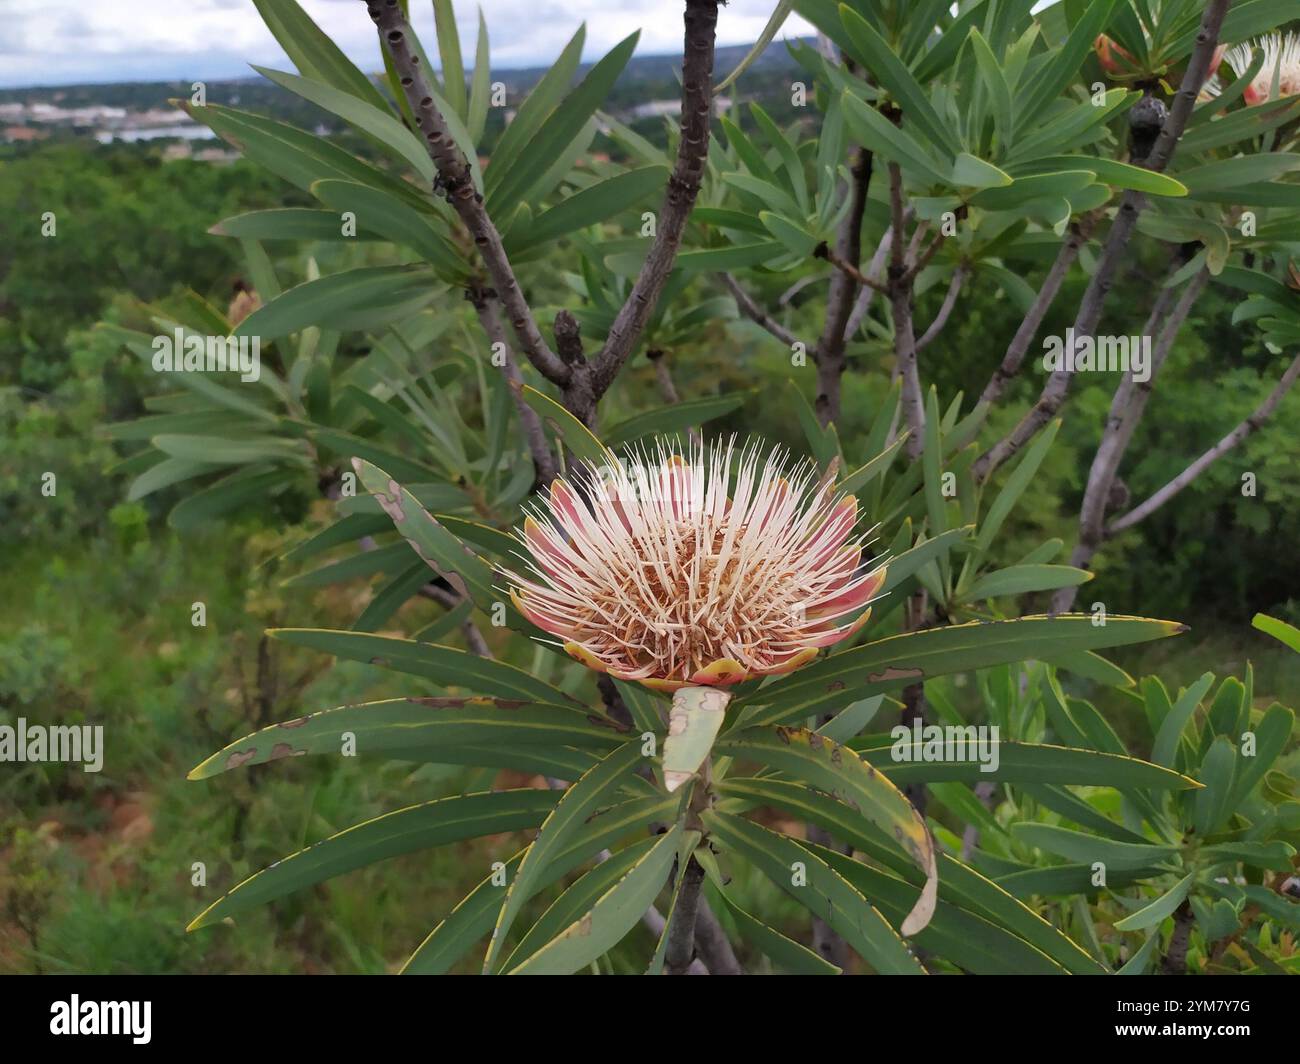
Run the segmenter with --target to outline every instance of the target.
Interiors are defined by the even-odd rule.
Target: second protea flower
[[[1300,35],[1294,32],[1285,33],[1274,32],[1249,44],[1240,44],[1228,49],[1224,57],[1236,76],[1240,78],[1248,72],[1255,60],[1257,51],[1263,54],[1263,63],[1243,93],[1244,103],[1252,106],[1271,101],[1275,82],[1278,99],[1300,95]],[[1221,94],[1222,86],[1217,76],[1206,83],[1203,96],[1212,97]]]
[[[598,671],[663,690],[736,684],[748,678],[789,672],[856,632],[867,619],[869,602],[882,588],[884,568],[866,566],[855,498],[842,495],[808,463],[793,464],[779,451],[763,457],[757,444],[738,449],[732,442],[692,447],[685,458],[661,443],[654,452],[633,451],[587,478],[581,490],[564,479],[553,482],[548,498],[529,515],[521,536],[531,555],[530,574],[506,573],[515,604],[530,621],[558,638],[569,655]]]

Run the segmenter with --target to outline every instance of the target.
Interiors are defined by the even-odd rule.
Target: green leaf
[[[1174,768],[1179,742],[1183,732],[1214,680],[1213,674],[1207,672],[1181,695],[1161,725],[1154,742],[1151,761]]]
[[[1260,721],[1254,726],[1255,752],[1253,757],[1242,756],[1239,762],[1237,776],[1228,805],[1234,809],[1251,793],[1255,786],[1285,749],[1294,727],[1295,714],[1292,710],[1275,703],[1264,714]]]
[[[1262,613],[1257,613],[1252,620],[1252,627],[1272,636],[1296,652],[1300,654],[1300,629],[1281,620]]]
[[[958,154],[952,170],[951,183],[959,188],[971,187],[979,189],[1007,186],[1013,184],[1013,178],[1000,168],[963,152]]]
[[[359,223],[356,237],[345,237],[342,233],[342,224],[337,212],[306,208],[284,208],[249,212],[224,219],[209,228],[208,232],[215,235],[258,240],[321,241],[374,240],[380,237]]]
[[[366,608],[353,625],[353,630],[363,632],[374,632],[384,625],[395,613],[429,581],[429,570],[422,560],[417,560],[399,572],[372,597]]]
[[[561,405],[543,393],[525,384],[520,393],[525,402],[543,418],[552,424],[565,444],[579,460],[590,463],[598,468],[608,465],[613,459],[613,455],[594,435],[590,430]]]
[[[518,789],[454,796],[416,804],[357,824],[311,845],[250,876],[198,915],[186,929],[191,931],[217,923],[236,914],[374,862],[467,839],[535,827],[548,815],[559,797],[556,792],[534,789]]]
[[[810,850],[792,839],[716,809],[706,810],[701,817],[712,839],[724,849],[758,868],[770,881],[824,921],[880,974],[926,974],[902,938],[857,889]],[[801,865],[806,882],[795,878]]]
[[[820,955],[765,924],[744,910],[722,890],[718,892],[735,922],[741,938],[772,960],[775,965],[791,974],[800,975],[837,975],[842,973],[842,969],[824,959]]]
[[[1149,929],[1155,927],[1172,914],[1187,897],[1195,878],[1194,872],[1183,878],[1169,890],[1154,901],[1113,924],[1115,929],[1124,932]]]
[[[620,879],[596,900],[592,907],[558,936],[510,970],[507,974],[571,974],[586,966],[621,941],[637,923],[662,889],[670,868],[677,857],[677,848],[682,832],[680,825],[674,825],[626,870]]]
[[[826,828],[834,837],[853,844],[871,859],[919,888],[924,876],[898,846],[897,841],[838,801],[808,787],[804,782],[729,777],[718,785],[718,792],[725,798],[745,799],[780,808]],[[1009,929],[1076,974],[1105,974],[1105,969],[1056,928],[993,881],[941,851],[938,855],[940,897]]]
[[[1181,172],[1177,176],[1191,194],[1234,189],[1239,186],[1268,181],[1300,168],[1300,153],[1267,152],[1261,154],[1242,156],[1210,163]]]
[[[420,491],[426,487],[432,495],[442,495],[441,506],[447,508],[468,504],[468,498],[460,488],[447,483],[430,467],[375,445],[368,439],[337,431],[317,428],[312,432],[315,441],[329,452],[351,459],[363,459],[368,462],[379,464],[412,483],[412,491],[422,498]],[[375,513],[380,513],[379,505],[367,496],[359,495],[339,500],[339,510],[358,512],[365,510]]]
[[[760,200],[769,208],[784,215],[795,216],[800,214],[800,208],[789,192],[774,181],[766,177],[758,177],[742,172],[728,172],[721,175],[724,183]]]
[[[1202,837],[1210,836],[1222,823],[1232,810],[1228,806],[1236,765],[1236,748],[1230,738],[1220,735],[1211,745],[1202,762],[1197,778],[1205,787],[1195,794],[1194,815],[1194,829]]]
[[[369,80],[343,53],[294,0],[253,0],[263,21],[302,75],[348,93],[365,103],[386,111],[388,104]]]
[[[507,935],[524,904],[542,886],[542,876],[548,864],[583,831],[587,821],[601,806],[609,801],[625,777],[633,773],[643,759],[640,742],[627,742],[613,750],[568,788],[553,811],[543,823],[537,837],[525,853],[516,877],[512,880],[492,935],[483,968],[485,974],[492,972],[501,958]]]
[[[1153,931],[1142,945],[1123,966],[1116,971],[1115,975],[1141,975],[1145,974],[1156,948],[1160,941],[1160,934]]]
[[[440,974],[449,970],[477,941],[491,930],[503,898],[498,872],[494,871],[477,885],[426,938],[405,964],[402,974]],[[612,846],[651,823],[671,819],[678,803],[676,798],[660,795],[621,802],[588,821],[587,830],[563,850],[541,876],[538,889],[545,889],[591,858],[594,852]],[[513,882],[526,849],[509,858],[502,870],[508,883]]]
[[[969,201],[972,205],[988,210],[1014,210],[1031,201],[1042,199],[1068,198],[1094,183],[1094,175],[1090,170],[1075,169],[1073,170],[1016,177],[1010,184],[1000,187],[983,189],[971,196]]]
[[[585,42],[585,25],[582,25],[568,42],[549,70],[535,86],[520,105],[514,118],[506,127],[493,153],[498,160],[524,160],[528,144],[568,90],[579,63]],[[511,167],[489,167],[484,182],[484,190],[490,194],[507,177]]]
[[[804,728],[747,728],[716,743],[717,754],[752,760],[790,774],[842,801],[899,842],[926,876],[925,888],[899,928],[904,935],[911,935],[925,927],[933,912],[938,885],[934,844],[924,821],[913,805],[891,782],[850,750]]]
[[[883,37],[860,15],[846,4],[841,4],[839,11],[854,55],[889,92],[902,110],[904,123],[921,133],[946,160],[951,160],[952,152],[949,146],[956,139],[954,133],[931,104],[925,91]]]
[[[1012,834],[1027,844],[1068,859],[1086,864],[1102,862],[1109,868],[1120,870],[1132,870],[1171,860],[1178,852],[1177,847],[1123,842],[1055,826],[1030,823],[1016,823],[1011,826]]]
[[[1044,111],[1078,75],[1096,38],[1107,25],[1117,0],[1094,0],[1080,18],[1075,22],[1065,42],[1051,54],[1051,58],[1036,71],[1017,91],[1017,96],[1027,103],[1017,117],[1017,126],[1021,131]]]
[[[1053,442],[1061,425],[1061,421],[1056,419],[1046,426],[1024,455],[993,502],[980,526],[976,539],[972,565],[987,553],[1003,524],[1032,480]]]
[[[412,494],[381,469],[359,458],[353,458],[353,465],[363,485],[377,500],[392,520],[397,530],[411,545],[419,556],[463,597],[470,598],[482,609],[489,612],[503,598],[494,588],[494,569],[446,529],[422,507]]]
[[[250,314],[233,332],[233,336],[255,336],[266,342],[313,325],[345,331],[362,330],[379,326],[408,315],[429,302],[437,293],[435,275],[425,266],[380,266],[358,268],[308,281],[288,290]]]
[[[173,457],[195,463],[241,464],[266,461],[304,459],[305,453],[300,442],[273,437],[249,437],[239,439],[211,436],[164,434],[153,438],[152,444],[161,451]]]
[[[197,107],[185,102],[181,106],[192,119],[208,126],[245,156],[307,192],[315,181],[327,178],[337,178],[358,181],[386,191],[418,208],[424,209],[430,205],[429,197],[410,183],[389,175],[324,139],[284,123],[213,104]],[[258,283],[264,297],[272,294]]]
[[[623,40],[592,67],[582,81],[543,121],[535,134],[515,152],[503,153],[500,144],[494,155],[504,165],[496,182],[489,182],[486,191],[488,208],[493,218],[507,218],[519,202],[526,201],[538,179],[581,133],[609,95],[614,83],[630,58],[640,37],[638,30]]]
[[[1014,934],[981,917],[940,901],[931,922],[915,937],[919,948],[943,958],[973,974],[1069,975],[1065,968]],[[812,850],[879,907],[888,920],[897,920],[905,911],[916,891],[906,881],[865,865],[854,858],[826,847],[809,845]]]
[[[634,725],[638,732],[650,732],[657,735],[663,732],[665,727],[664,718],[665,703],[663,699],[638,683],[614,679],[613,683],[630,714]]]
[[[396,157],[406,162],[424,182],[432,184],[436,171],[433,161],[421,140],[395,118],[386,105],[381,108],[360,101],[352,94],[300,76],[254,65],[254,69],[274,83],[341,118],[383,146]]]
[[[849,705],[815,731],[830,742],[844,744],[860,733],[875,716],[883,702],[885,696],[878,695],[871,698],[860,700]]]
[[[264,506],[268,498],[277,490],[294,482],[298,476],[295,471],[282,469],[260,472],[255,469],[245,469],[234,473],[182,500],[168,514],[168,525],[180,533],[202,527],[249,503],[257,503]]]
[[[966,601],[971,602],[1007,595],[1016,595],[1081,585],[1094,578],[1092,572],[1063,565],[1034,564],[1030,565],[1017,565],[993,571],[978,577],[962,597]]]
[[[900,586],[910,577],[934,560],[945,555],[958,543],[968,539],[972,530],[971,525],[949,530],[933,538],[921,541],[915,546],[889,558],[885,581],[880,592],[886,594]]]
[[[556,704],[524,703],[510,699],[471,696],[390,699],[327,710],[275,725],[236,740],[191,770],[187,779],[204,779],[237,768],[292,757],[322,754],[340,755],[344,735],[352,734],[357,753],[397,756],[404,750],[499,744],[593,747],[600,750],[622,743],[613,726],[593,723],[578,709]]]
[[[972,783],[986,781],[1107,786],[1122,790],[1145,788],[1174,790],[1198,788],[1196,781],[1176,772],[1132,757],[1077,748],[999,740],[983,748],[989,756],[988,763],[981,762],[967,739],[966,745],[944,738],[942,760],[930,759],[925,741],[918,745],[908,737],[898,737],[890,745],[876,745],[880,740],[865,737],[850,744],[862,759],[883,771],[896,784],[952,780]]]
[[[469,271],[456,250],[432,224],[429,216],[379,190],[357,183],[330,179],[314,183],[311,190],[320,200],[340,212],[349,211],[355,215],[357,223],[395,243],[411,248],[448,278],[468,277]],[[336,214],[336,228],[340,222]]]
[[[999,148],[1004,153],[1010,145],[1013,134],[1013,103],[1010,87],[999,63],[988,43],[978,29],[971,29],[969,38],[982,82],[987,91],[992,110]],[[984,187],[977,182],[954,180],[957,185],[969,184]],[[994,184],[1010,184],[1010,177],[1005,180],[992,182]],[[958,163],[960,167],[963,156],[958,155]]]
[[[794,0],[779,0],[760,35],[747,53],[731,72],[712,89],[715,94],[723,92],[733,84],[767,48],[794,8]]]
[[[440,686],[472,690],[476,693],[504,699],[583,707],[556,688],[522,669],[508,663],[481,657],[459,649],[425,642],[341,630],[284,628],[269,630],[269,634],[288,643],[324,652],[341,658],[424,678]]]
[[[127,493],[127,501],[136,501],[166,487],[192,479],[228,467],[218,462],[200,462],[176,458],[166,458],[142,473],[134,479]]]
[[[872,481],[887,471],[897,454],[910,434],[905,430],[884,450],[845,478],[840,485],[840,490],[846,494],[855,494],[862,490]]]
[[[915,171],[930,183],[948,185],[951,173],[950,165],[937,163],[918,142],[883,116],[873,107],[846,90],[840,101],[846,125],[851,135],[865,147],[904,167]]]
[[[1047,660],[1055,653],[1126,645],[1176,635],[1186,627],[1171,621],[1111,616],[1103,627],[1094,624],[1091,616],[1065,615],[1056,617],[1026,617],[1015,620],[961,624],[893,636],[832,655],[737,700],[736,710],[757,704],[765,707],[746,720],[747,724],[776,723],[800,718],[846,702],[897,689],[921,680],[990,666],[1030,660]]]
[[[772,235],[777,238],[791,254],[804,257],[810,256],[819,242],[819,237],[805,228],[802,224],[770,211],[759,211],[759,217],[763,224]]]
[[[485,19],[480,7],[479,12],[479,28],[473,72],[466,119],[467,130],[472,142],[476,144],[481,140],[485,126],[490,99],[491,87],[490,56],[490,39]]]
[[[609,446],[615,447],[630,443],[647,435],[671,435],[723,416],[741,407],[750,394],[746,392],[684,400],[637,414],[612,426],[603,433]]]
[[[1034,159],[1034,167],[1049,171],[1071,171],[1086,170],[1092,173],[1098,182],[1108,185],[1168,197],[1185,197],[1189,190],[1182,182],[1171,177],[1142,167],[1100,157],[1067,155]]]
[[[1250,866],[1284,872],[1293,872],[1293,861],[1297,850],[1283,839],[1266,842],[1231,842],[1206,847],[1200,852],[1211,864],[1226,861],[1234,864],[1240,862]]]
[[[669,172],[667,167],[655,165],[634,169],[595,183],[573,194],[555,206],[539,214],[527,228],[524,239],[519,243],[508,241],[511,250],[524,250],[570,234],[595,223],[602,222],[643,201],[664,186]]]
[[[463,117],[467,114],[465,75],[453,7],[451,0],[433,0],[436,36],[440,55],[444,94],[451,110]]]
[[[371,550],[362,550],[338,561],[298,574],[285,581],[285,588],[320,588],[346,580],[353,580],[360,576],[373,576],[379,572],[398,572],[411,565],[411,559],[416,557],[405,541]],[[424,570],[425,579],[429,580],[429,569]]]

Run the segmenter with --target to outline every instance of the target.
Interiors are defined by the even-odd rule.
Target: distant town
[[[223,164],[239,157],[210,130],[168,101],[191,96],[197,82],[154,83],[0,89],[0,145],[23,146],[49,140],[92,139],[100,144],[157,142],[155,149],[165,161],[185,159]],[[663,120],[680,112],[676,69],[680,56],[642,56],[631,59],[608,104],[614,116],[651,136],[661,132]],[[326,135],[339,131],[340,121],[258,76],[243,79],[212,81],[203,85],[208,102],[260,113]],[[788,94],[789,80],[799,69],[783,45],[775,43],[751,69],[746,79],[747,97],[760,96],[766,106]],[[520,100],[545,72],[545,68],[493,71],[493,77],[505,83],[510,100]],[[719,48],[716,65],[722,72],[741,60],[749,46]],[[732,105],[733,100],[723,96],[717,100],[719,113]],[[506,123],[514,115],[511,107],[501,114]]]

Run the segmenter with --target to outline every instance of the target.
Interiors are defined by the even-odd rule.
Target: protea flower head
[[[559,478],[529,514],[519,538],[531,554],[528,576],[505,570],[514,604],[533,623],[559,639],[568,654],[595,670],[662,690],[735,684],[751,677],[786,673],[815,658],[819,650],[847,638],[862,626],[885,577],[883,566],[866,566],[855,498],[842,494],[808,462],[794,463],[780,450],[764,456],[755,442],[738,449],[734,441],[691,446],[684,457],[663,441],[653,447],[631,450],[578,485]]]
[[[1224,57],[1236,76],[1241,77],[1248,71],[1254,61],[1257,50],[1263,53],[1263,64],[1243,93],[1245,103],[1252,106],[1269,101],[1272,97],[1274,81],[1278,83],[1278,98],[1300,95],[1300,35],[1293,31],[1285,34],[1274,32],[1251,43],[1239,44],[1227,50]],[[1205,86],[1203,96],[1217,97],[1222,91],[1222,85],[1216,75]]]

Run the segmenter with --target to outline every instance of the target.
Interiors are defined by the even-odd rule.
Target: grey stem
[[[1116,390],[1102,438],[1091,465],[1080,514],[1079,540],[1070,558],[1071,566],[1087,567],[1105,538],[1104,523],[1106,510],[1120,465],[1154,388],[1155,379],[1171,351],[1175,339],[1208,279],[1208,269],[1202,268],[1186,286],[1176,305],[1170,310],[1172,288],[1163,289],[1143,334],[1149,337],[1154,329],[1160,329],[1146,380],[1137,382],[1131,372],[1125,374]],[[1053,614],[1067,612],[1072,606],[1078,591],[1077,587],[1061,588],[1053,598]]]
[[[1107,536],[1113,536],[1140,522],[1194,481],[1209,465],[1235,447],[1264,423],[1300,376],[1300,355],[1296,356],[1268,397],[1245,419],[1213,447],[1206,451],[1183,471],[1133,510],[1108,525],[1106,531]]]
[[[983,390],[980,402],[990,406],[999,401],[1011,379],[1019,372],[1028,348],[1090,233],[1094,221],[1090,216],[1070,225],[1069,235],[1063,243],[1035,299],[1018,328],[1000,363]],[[976,465],[977,480],[983,475]]]
[[[1171,159],[1208,74],[1210,62],[1230,0],[1209,0],[1184,77],[1159,135],[1142,165],[1155,172],[1163,172]],[[1093,275],[1081,301],[1073,327],[1074,337],[1093,336],[1107,295],[1146,201],[1142,193],[1128,189],[1124,194]],[[972,470],[977,480],[985,478],[1016,453],[1052,419],[1066,398],[1073,373],[1064,367],[1051,373],[1037,401],[1007,437],[1001,440],[976,462]]]
[[[848,324],[859,285],[852,277],[837,270],[831,277],[824,327],[813,357],[818,369],[818,384],[815,405],[818,418],[823,427],[839,419],[840,409],[841,380],[845,367],[845,349]],[[857,268],[861,257],[861,230],[872,172],[873,154],[860,146],[855,151],[848,190],[849,208],[840,225],[836,241],[836,252],[839,258]]]
[[[732,274],[724,272],[719,275],[724,285],[735,301],[738,309],[742,314],[763,328],[779,341],[792,349],[801,342],[794,334],[770,315],[739,283]],[[839,276],[837,271],[833,276]]]
[[[890,162],[889,167],[892,227],[896,235],[891,244],[888,286],[894,323],[894,343],[896,368],[902,380],[901,405],[910,433],[905,448],[907,455],[914,460],[920,456],[924,441],[925,414],[918,369],[911,308],[912,283],[909,278],[902,236],[905,230],[901,170],[896,163]]]
[[[695,957],[695,939],[697,918],[701,900],[701,890],[705,874],[702,866],[692,856],[682,873],[683,880],[679,894],[671,912],[664,968],[665,974],[685,974]]]
[[[922,336],[916,341],[915,348],[917,352],[925,348],[941,333],[950,317],[961,289],[968,274],[964,263],[955,269],[943,301],[935,318]]]
[[[436,106],[429,83],[409,42],[412,36],[410,25],[396,1],[371,2],[368,10],[393,63],[428,152],[437,169],[449,201],[470,234],[507,314],[523,353],[548,380],[563,386],[569,379],[570,369],[546,344],[516,278],[501,237],[476,190],[468,162],[455,143],[445,119]]]
[[[523,398],[521,390],[523,379],[507,340],[500,314],[500,303],[492,292],[471,291],[471,300],[484,330],[491,344],[501,344],[504,351],[504,363],[502,370],[511,386],[510,391],[534,463],[536,488],[548,485],[556,478],[557,467],[539,415]]]
[[[654,240],[637,280],[610,328],[605,345],[592,364],[592,388],[597,397],[603,395],[629,357],[659,299],[675,261],[689,215],[697,197],[708,152],[712,109],[712,78],[718,0],[686,0],[683,60],[681,127],[677,156],[659,214]]]

